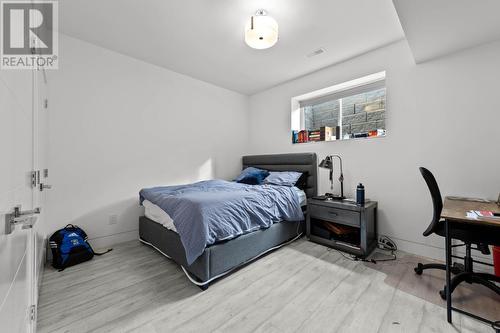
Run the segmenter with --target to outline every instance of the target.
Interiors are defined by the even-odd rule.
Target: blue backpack
[[[80,227],[70,224],[67,225],[67,226],[53,233],[49,240],[49,244],[52,252],[53,258],[52,264],[54,268],[58,269],[61,271],[68,267],[87,261],[92,259],[94,255],[102,255],[112,250],[111,248],[102,253],[95,253],[87,240],[87,235]]]

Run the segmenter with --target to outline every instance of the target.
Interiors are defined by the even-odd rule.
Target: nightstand
[[[367,257],[375,247],[377,243],[376,234],[377,212],[377,201],[367,201],[364,206],[359,206],[351,201],[344,200],[340,201],[330,200],[322,200],[308,199],[308,213],[306,217],[306,234],[309,240],[361,257]]]

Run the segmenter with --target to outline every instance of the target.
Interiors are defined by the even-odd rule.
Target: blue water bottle
[[[356,201],[357,205],[364,205],[365,201],[365,189],[362,183],[359,183],[356,190]]]

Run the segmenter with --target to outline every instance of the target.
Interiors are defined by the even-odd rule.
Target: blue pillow
[[[264,180],[264,184],[268,184],[286,186],[294,186],[299,179],[302,175],[302,173],[300,172],[289,171],[281,172],[273,172],[271,171],[269,175]]]
[[[247,167],[249,168],[244,169],[241,173],[234,181],[241,183],[252,185],[258,185],[262,184],[263,180],[269,175],[269,171],[251,167]]]

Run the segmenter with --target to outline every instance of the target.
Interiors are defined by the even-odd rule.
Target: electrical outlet
[[[110,215],[109,218],[108,224],[111,225],[119,224],[118,223],[118,215],[114,214],[112,215]]]

